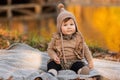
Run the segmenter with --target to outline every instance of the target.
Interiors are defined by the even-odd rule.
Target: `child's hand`
[[[90,64],[88,65],[90,69],[93,69],[94,68],[93,64]]]
[[[53,60],[58,64],[60,64],[60,60],[59,57],[55,56],[54,56]]]

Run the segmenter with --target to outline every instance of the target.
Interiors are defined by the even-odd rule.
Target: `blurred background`
[[[52,35],[56,30],[56,19],[58,12],[57,8],[57,4],[61,2],[65,5],[66,9],[71,12],[75,15],[79,26],[79,28],[83,35],[89,47],[93,53],[98,53],[93,55],[96,56],[103,56],[100,54],[107,54],[105,53],[111,54],[107,57],[114,57],[119,59],[120,57],[120,8],[120,0],[0,0],[0,49],[4,49],[6,48],[13,43],[19,42],[28,44],[35,48],[37,48],[42,51],[46,51],[47,45],[50,40]]]

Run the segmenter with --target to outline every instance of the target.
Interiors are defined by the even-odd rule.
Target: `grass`
[[[107,53],[108,51],[108,49],[106,49],[102,47],[101,47],[99,43],[94,41],[88,41],[90,40],[86,41],[87,44],[89,48],[92,52],[93,53],[98,52],[102,52]]]
[[[47,48],[48,39],[47,41],[44,37],[40,36],[37,32],[32,32],[28,34],[23,34],[25,35],[21,34],[20,34],[16,31],[9,31],[6,29],[2,29],[4,30],[0,29],[0,49],[4,49],[11,45],[11,44],[16,43],[25,43],[29,45],[42,51],[45,51]]]
[[[39,35],[37,34],[39,33],[30,33],[28,37],[27,44],[29,44],[29,45],[42,51],[46,51],[47,49],[47,45],[48,41],[43,37]]]
[[[41,51],[46,51],[48,46],[48,43],[50,39],[46,39],[46,38],[38,34],[40,33],[36,32],[32,32],[28,34],[24,34],[23,36],[23,34],[19,34],[19,33],[15,31],[16,32],[11,32],[7,30],[0,30],[0,49],[2,49],[6,48],[10,45],[17,42],[18,43],[25,43],[31,46],[40,50]],[[101,47],[100,47],[98,43],[90,41],[87,41],[87,43],[89,47],[93,54],[97,52],[107,53],[108,51],[108,50]]]
[[[88,46],[90,50],[92,53],[93,57],[95,57],[99,55],[104,55],[110,53],[107,51],[109,50],[102,47],[96,42],[91,41],[87,41]]]

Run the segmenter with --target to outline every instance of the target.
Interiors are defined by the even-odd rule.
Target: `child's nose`
[[[68,28],[71,29],[71,25],[69,25]]]

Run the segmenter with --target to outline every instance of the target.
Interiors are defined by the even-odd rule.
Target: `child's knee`
[[[79,69],[77,73],[80,74],[88,75],[90,71],[89,67],[87,66],[83,66],[83,67]]]
[[[79,69],[81,69],[84,65],[85,67],[85,63],[81,61],[76,61],[78,62],[73,63],[70,69],[76,72],[77,73]]]
[[[62,69],[61,65],[59,64],[57,64],[53,61],[52,61],[48,63],[47,66],[47,70],[54,69],[58,71]]]

